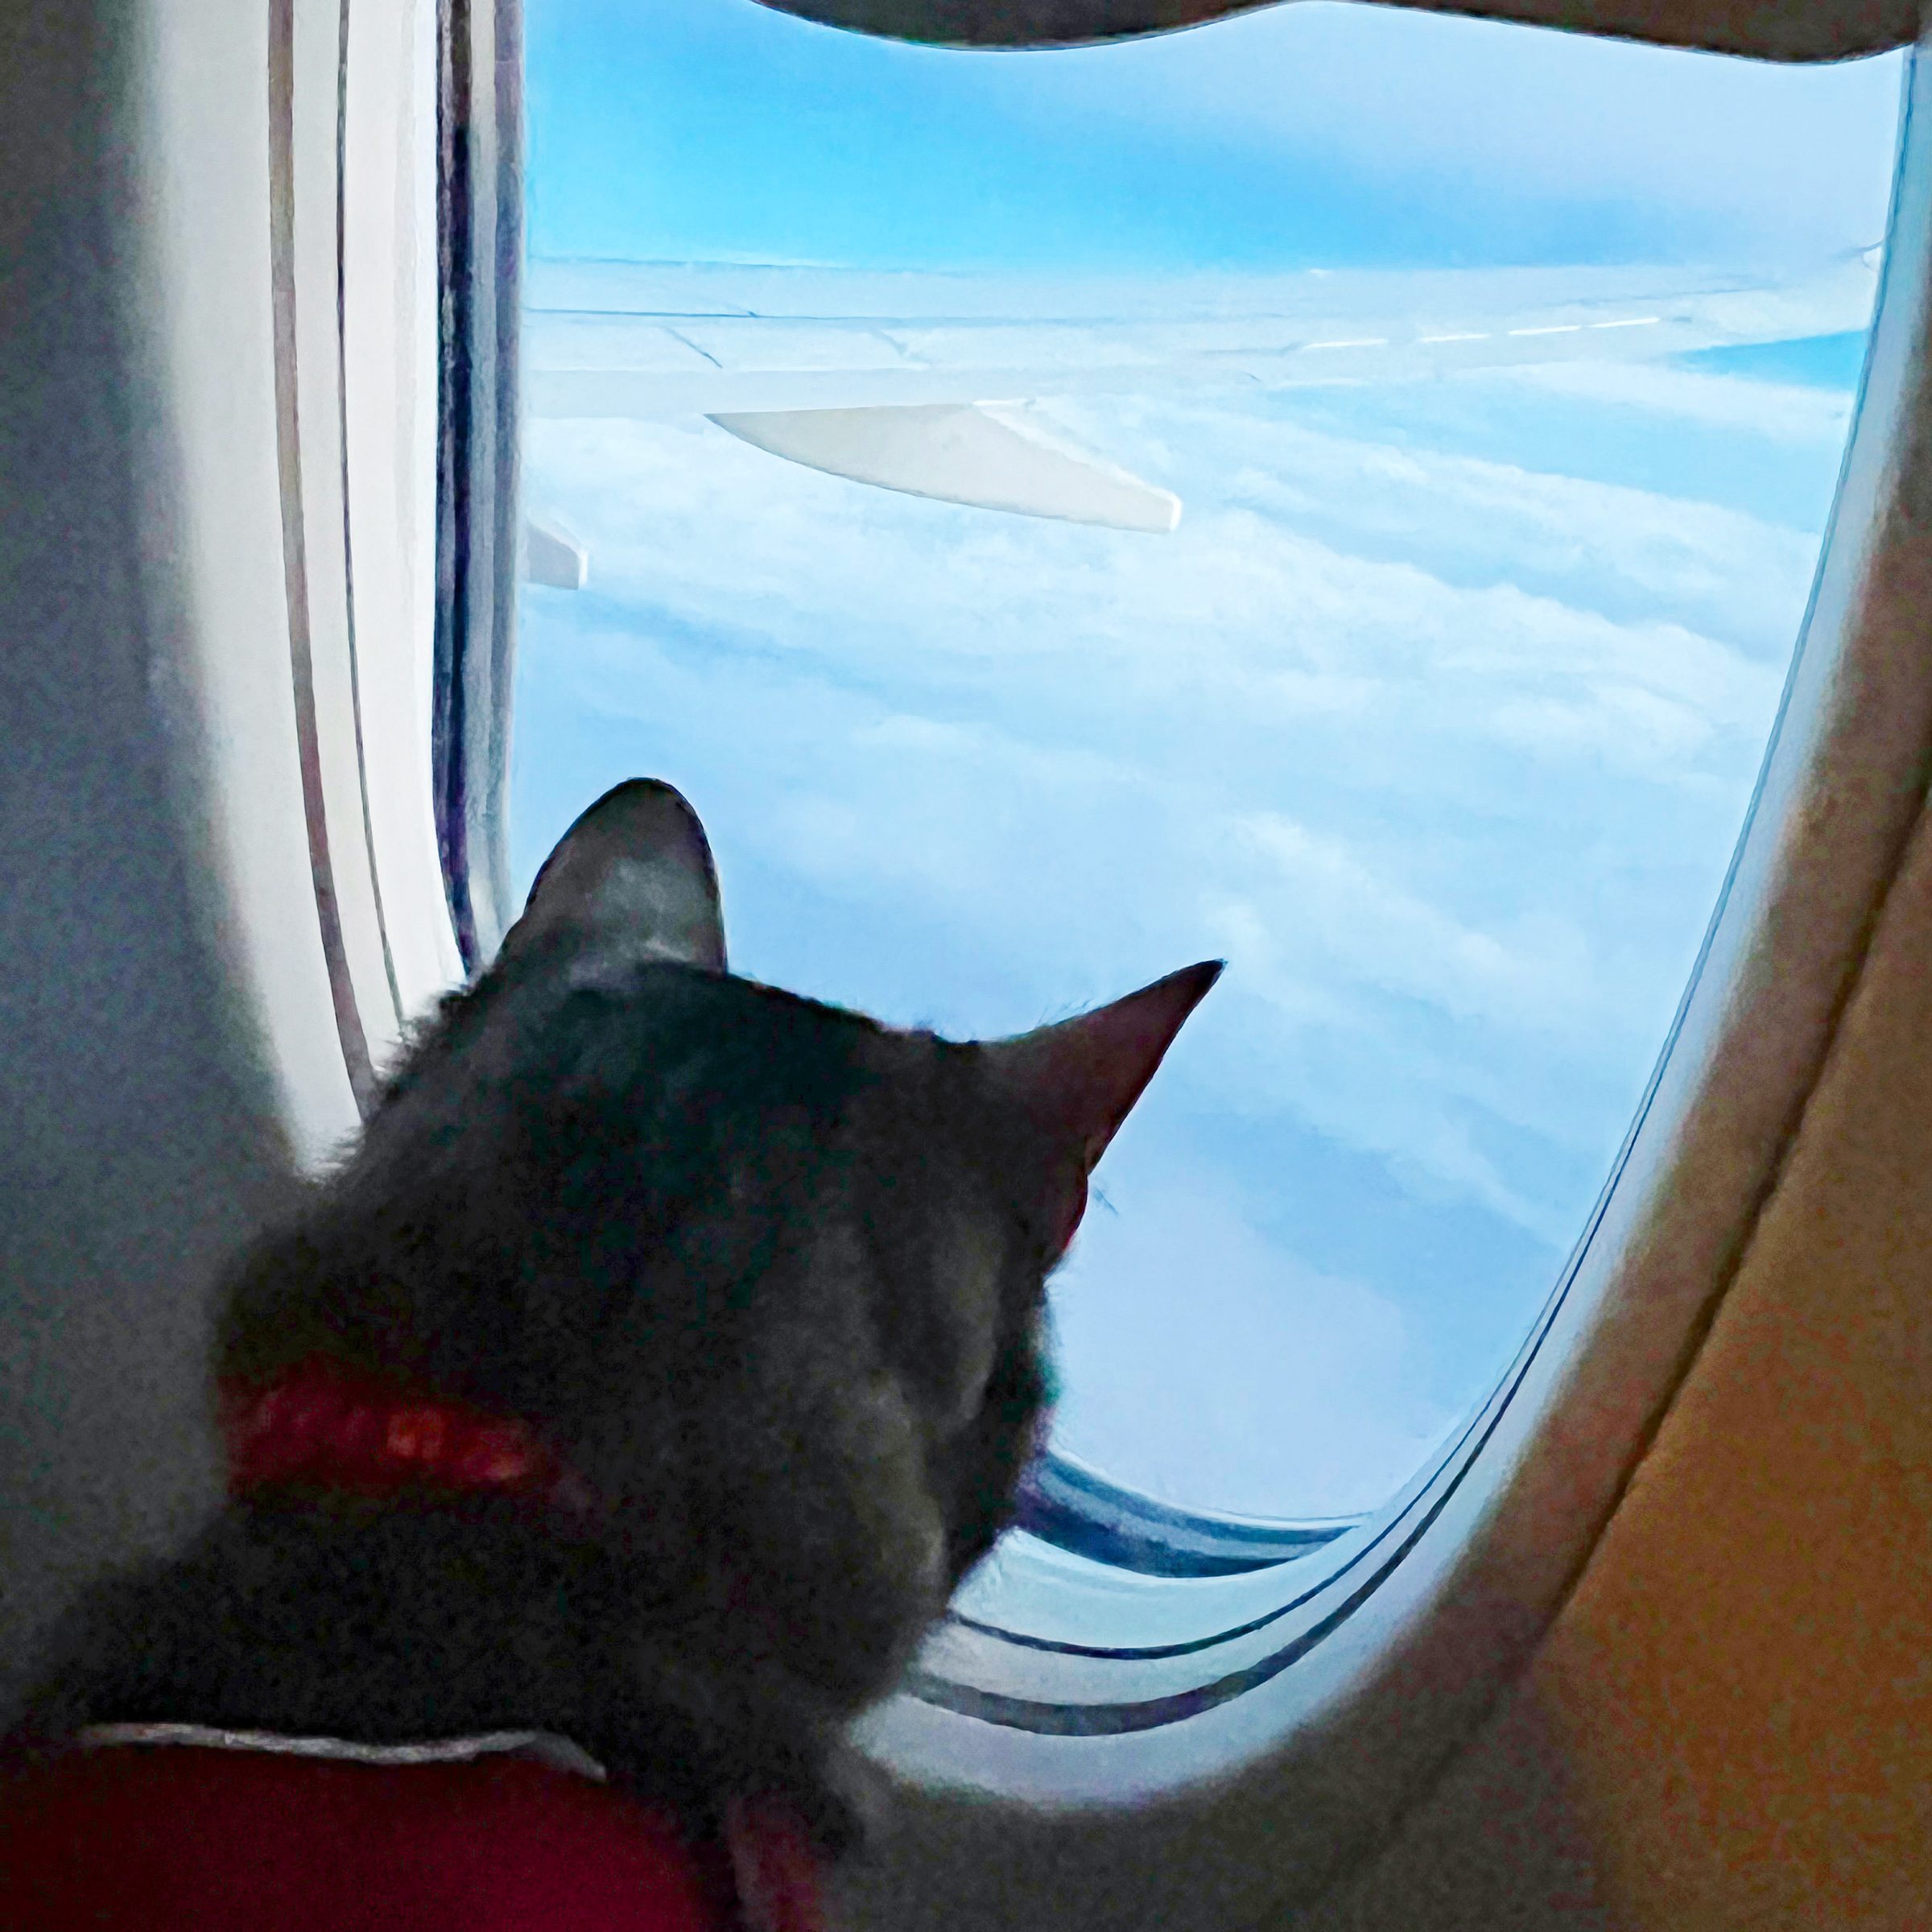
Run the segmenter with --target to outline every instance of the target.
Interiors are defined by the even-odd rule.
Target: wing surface
[[[1178,507],[1166,492],[1054,440],[997,405],[1053,396],[1394,382],[1534,363],[1654,358],[1708,349],[1829,335],[1865,328],[1876,294],[1879,250],[1854,252],[1807,272],[1736,273],[1671,267],[1402,271],[1313,270],[1285,275],[1079,280],[700,263],[532,262],[527,275],[524,346],[526,407],[538,418],[658,418],[705,415],[759,448],[855,480],[959,502],[1138,529],[1171,528]]]
[[[1492,270],[1421,273],[1340,271],[1157,282],[1030,283],[1017,279],[706,265],[532,264],[524,347],[529,406],[539,416],[657,416],[1012,400],[1064,394],[1403,380],[1536,361],[1675,355],[1689,350],[1836,333],[1865,326],[1876,291],[1876,251],[1864,251],[1805,275],[1760,276],[1671,269]]]

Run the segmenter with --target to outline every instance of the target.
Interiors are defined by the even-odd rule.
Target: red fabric
[[[13,1765],[0,1779],[0,1921],[23,1932],[713,1932],[742,1924],[727,1856],[694,1852],[665,1814],[588,1779],[530,1759],[499,1754],[451,1765],[379,1765],[179,1745],[72,1749],[44,1765]],[[769,1932],[818,1932],[815,1875],[789,1835],[733,1819],[739,1864],[755,1872],[751,1922]]]

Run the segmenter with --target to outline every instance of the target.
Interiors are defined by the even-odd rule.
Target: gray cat
[[[445,1001],[393,1080],[353,1154],[237,1266],[219,1330],[215,1372],[231,1427],[316,1364],[509,1423],[512,1467],[551,1472],[538,1486],[455,1481],[446,1468],[387,1488],[324,1480],[321,1464],[260,1468],[184,1556],[98,1588],[68,1622],[33,1717],[33,1736],[56,1740],[87,1724],[169,1722],[386,1743],[526,1727],[573,1740],[624,1784],[701,1825],[735,1794],[777,1796],[835,1850],[852,1827],[836,1767],[847,1720],[890,1690],[956,1586],[1003,1530],[1044,1418],[1043,1284],[1080,1219],[1088,1172],[1220,968],[1198,964],[1100,1010],[1007,1041],[954,1045],[729,976],[712,862],[696,817],[670,787],[638,780],[607,795],[562,840],[489,971]]]

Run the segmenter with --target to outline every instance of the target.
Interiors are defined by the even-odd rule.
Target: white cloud
[[[1843,390],[1703,374],[1659,362],[1579,362],[1527,366],[1513,373],[1515,380],[1531,389],[1647,412],[1670,419],[1731,428],[1794,447],[1817,446],[1833,454],[1842,448],[1851,419],[1853,398]]]
[[[1141,407],[1126,418],[1134,436],[1154,429],[1180,449],[1211,452],[1228,467],[1223,476],[1182,460],[1157,473],[1193,498],[1226,497],[1290,530],[1339,538],[1356,553],[1370,543],[1426,569],[1449,570],[1461,584],[1487,580],[1554,592],[1575,605],[1609,597],[1616,616],[1653,611],[1757,651],[1789,651],[1790,608],[1806,589],[1817,545],[1814,534],[1778,527],[1720,505],[1463,455],[1394,445],[1300,426],[1290,397],[1265,414],[1228,404]],[[1641,406],[1671,426],[1692,421],[1769,435],[1801,413],[1785,386],[1666,369],[1578,365],[1575,380],[1552,384],[1547,368],[1509,371],[1509,381],[1530,392],[1585,396],[1629,412]],[[1834,468],[1849,416],[1842,394],[1797,391],[1822,400],[1809,417],[1810,460]],[[1101,412],[1059,404],[1053,414],[1096,442],[1107,440]]]
[[[1741,513],[1537,468],[1354,438],[1197,401],[1084,407],[1067,421],[1128,460],[1140,436],[1179,472],[1190,514],[1166,540],[1055,526],[894,497],[786,465],[708,430],[635,424],[539,425],[528,460],[541,498],[590,542],[592,591],[533,605],[526,663],[633,762],[690,790],[719,848],[740,964],[815,993],[961,1032],[1010,1030],[1212,954],[1232,962],[1151,1103],[1258,1141],[1290,1128],[1377,1163],[1415,1201],[1468,1204],[1558,1253],[1573,1234],[1666,1027],[1729,851],[1773,709],[1816,539]],[[1228,1410],[1228,1442],[1281,1443],[1282,1462],[1340,1495],[1348,1469],[1373,1488],[1440,1419],[1406,1378],[1430,1352],[1381,1284],[1344,1281],[1290,1256],[1210,1172],[1204,1141],[1182,1181],[1136,1179],[1113,1233],[1090,1232],[1092,1264],[1124,1282],[1187,1284],[1208,1335],[1263,1336],[1285,1379]],[[1214,1352],[1147,1315],[1162,1343],[1119,1368],[1120,1402],[1155,1404],[1163,1360],[1184,1390]],[[1707,420],[1711,377],[1649,391],[1655,422]],[[1330,1389],[1357,1392],[1356,1443],[1331,1470],[1320,1444],[1341,1412]],[[522,749],[586,773],[580,742]],[[1079,1390],[1068,1426],[1116,1429]],[[787,882],[775,898],[733,898],[745,877]],[[1820,440],[1790,445],[1791,463],[1835,464]],[[557,825],[583,798],[556,783]]]
[[[1055,1327],[1067,1390],[1056,1418],[1055,1443],[1121,1479],[1174,1501],[1241,1513],[1335,1515],[1373,1508],[1401,1485],[1454,1417],[1419,1392],[1421,1351],[1398,1309],[1364,1283],[1318,1274],[1257,1230],[1249,1208],[1212,1178],[1176,1176],[1136,1197],[1130,1217],[1091,1213],[1073,1261],[1054,1286]]]
[[[1606,832],[1642,837],[1660,813],[1712,828],[1700,869],[1712,878],[1776,700],[1781,668],[1673,621],[1622,621],[1503,581],[1455,584],[1413,564],[1359,555],[1294,530],[1294,508],[1321,499],[1335,534],[1379,538],[1405,525],[1408,547],[1447,551],[1457,530],[1496,570],[1560,535],[1568,573],[1637,584],[1658,606],[1716,599],[1727,550],[1730,584],[1766,603],[1781,583],[1785,630],[1804,592],[1803,539],[1725,510],[1468,460],[1383,449],[1194,408],[1170,414],[1168,431],[1196,452],[1241,444],[1243,505],[1203,507],[1166,543],[913,505],[776,464],[722,439],[625,427],[577,431],[564,464],[547,463],[590,535],[598,585],[677,624],[758,639],[749,667],[709,673],[783,804],[761,840],[778,861],[842,894],[912,904],[1016,956],[1061,946],[1140,961],[1154,928],[1215,939],[1241,920],[1274,935],[1265,979],[1285,1015],[1343,995],[1360,1030],[1378,994],[1421,1003],[1447,1021],[1592,1061],[1662,1024],[1670,966],[1636,973],[1613,934],[1594,933],[1593,881],[1537,878],[1556,825],[1604,806]],[[1521,866],[1517,888],[1459,914],[1455,881],[1430,866],[1480,867]],[[617,502],[652,505],[641,538],[610,527]],[[1514,770],[1569,796],[1513,798],[1501,774]],[[627,640],[605,646],[600,679],[619,696]],[[717,539],[752,502],[756,543]],[[1333,1125],[1335,1103],[1307,1093],[1297,1102]],[[1439,1127],[1412,1151],[1440,1166]],[[1474,810],[1472,831],[1443,822]]]
[[[1436,905],[1379,875],[1343,840],[1315,832],[1278,814],[1258,811],[1236,822],[1234,829],[1278,883],[1280,913],[1272,928],[1316,943],[1344,981],[1422,1000],[1455,1018],[1557,1034],[1593,1022],[1601,1006],[1592,961],[1583,933],[1567,922],[1520,915],[1508,938],[1461,923]]]

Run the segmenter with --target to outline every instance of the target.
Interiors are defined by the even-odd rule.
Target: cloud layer
[[[1072,528],[895,497],[781,464],[704,425],[541,423],[526,454],[534,494],[589,542],[591,588],[526,598],[514,775],[517,863],[526,877],[572,812],[617,776],[650,770],[690,791],[718,847],[741,970],[956,1034],[1014,1030],[1206,956],[1232,964],[1104,1172],[1108,1196],[1059,1293],[1069,1445],[1119,1474],[1191,1501],[1301,1514],[1365,1505],[1388,1491],[1513,1344],[1594,1195],[1666,1026],[1737,832],[1806,592],[1818,533],[1761,514],[1767,465],[1822,502],[1837,464],[1845,401],[1717,374],[1501,374],[1454,386],[1425,432],[1389,433],[1399,397],[1130,398],[1051,411],[1058,427],[1181,492],[1187,514],[1167,539]],[[1653,459],[1739,488],[1678,497],[1620,479],[1616,447],[1638,422]]]

